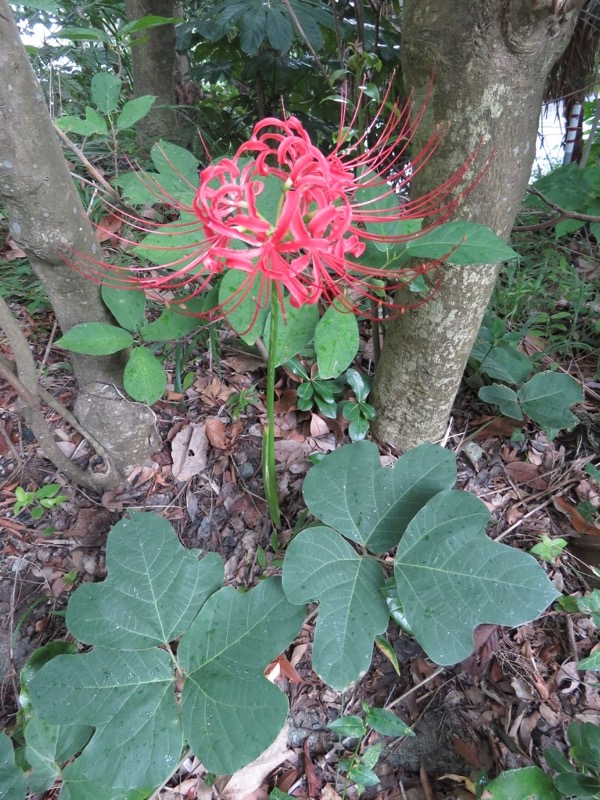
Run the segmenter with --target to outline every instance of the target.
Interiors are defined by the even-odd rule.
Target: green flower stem
[[[281,522],[275,468],[274,435],[275,372],[275,359],[278,329],[279,311],[279,300],[277,292],[272,287],[271,292],[271,313],[267,368],[267,383],[266,396],[267,424],[263,433],[263,479],[264,489],[270,516],[274,525],[279,526]]]

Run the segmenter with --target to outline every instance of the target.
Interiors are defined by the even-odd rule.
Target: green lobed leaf
[[[519,257],[517,253],[487,227],[481,224],[463,221],[455,221],[440,225],[421,237],[407,242],[406,251],[410,256],[431,259],[440,259],[446,256],[445,261],[450,264],[461,265],[495,264],[500,262],[514,259]]]
[[[136,289],[120,289],[104,284],[101,286],[101,293],[102,299],[113,315],[121,327],[129,331],[136,331],[140,329],[145,321],[145,313],[146,299],[143,291]]]
[[[395,569],[398,592],[407,619],[417,640],[436,663],[445,665],[460,662],[473,651],[473,628],[482,623],[516,626],[531,620],[540,614],[558,595],[542,568],[531,555],[489,539],[484,532],[491,515],[482,502],[468,493],[449,490],[439,493],[423,507],[409,524],[398,548]]]
[[[223,575],[222,560],[215,554],[207,554],[200,562],[196,553],[185,549],[179,542],[167,520],[153,513],[130,512],[128,516],[116,524],[109,534],[106,551],[107,577],[103,583],[84,583],[72,594],[67,611],[67,625],[72,634],[81,642],[107,647],[136,650],[167,643],[184,633],[208,597],[221,586]]]
[[[291,47],[293,39],[293,29],[288,15],[282,5],[275,6],[271,5],[268,8],[266,20],[266,36],[272,48],[278,51],[283,55],[287,54]]]
[[[343,308],[339,301],[335,301],[326,311],[322,318],[318,322],[314,331],[314,343],[318,366],[319,374],[324,379],[338,377],[350,364],[357,354],[359,345],[359,337],[358,324],[355,314]]]
[[[279,578],[269,578],[243,595],[230,587],[223,588],[209,599],[180,642],[178,650],[179,662],[186,675],[182,698],[182,718],[186,739],[207,770],[218,774],[231,773],[254,759],[272,743],[285,723],[288,707],[286,696],[263,676],[269,662],[284,650],[298,632],[304,618],[304,608],[292,605],[284,596]]]
[[[254,344],[263,334],[269,309],[268,298],[265,294],[261,276],[257,274],[254,280],[249,286],[245,285],[250,277],[247,273],[236,270],[229,270],[224,274],[219,287],[219,305],[222,306],[228,322],[244,342],[250,345]]]
[[[286,297],[284,301],[284,309],[279,308],[278,315],[277,342],[275,356],[275,365],[279,366],[298,354],[312,340],[319,323],[319,313],[317,305],[305,305],[298,308],[292,307]],[[265,324],[264,334],[265,340],[269,341],[270,321],[270,313]]]
[[[164,367],[158,358],[148,349],[144,347],[136,347],[132,351],[123,373],[124,388],[133,399],[151,405],[160,399],[164,394],[167,384],[167,378]]]
[[[583,392],[579,383],[567,374],[547,371],[536,374],[518,391],[518,397],[525,413],[535,422],[544,428],[552,428],[561,429],[574,426],[579,422],[578,418],[569,410],[569,406],[583,401]]]
[[[145,95],[133,99],[125,103],[116,121],[116,129],[121,130],[132,127],[137,122],[147,115],[157,98],[151,95]]]
[[[91,83],[91,92],[92,100],[97,109],[104,114],[110,114],[116,109],[121,91],[122,83],[120,79],[114,74],[107,72],[100,72],[93,76]]]
[[[71,328],[60,338],[54,344],[72,352],[90,355],[109,355],[129,347],[133,342],[133,338],[129,332],[121,328],[106,323],[90,322],[76,325]]]
[[[363,558],[336,532],[326,527],[316,526],[304,530],[293,539],[286,552],[283,567],[283,587],[288,598],[292,603],[303,604],[318,600],[320,604],[313,646],[313,668],[326,683],[341,692],[365,674],[371,662],[374,638],[386,629],[388,622],[387,606],[382,593],[384,577],[381,569],[375,560]]]
[[[398,459],[393,468],[381,468],[378,448],[373,442],[361,441],[343,447],[329,454],[309,471],[303,485],[303,495],[309,510],[324,523],[376,553],[382,553],[397,545],[408,523],[422,506],[438,492],[451,487],[456,479],[456,462],[451,452],[435,445],[424,444],[411,450]]]
[[[486,785],[483,795],[484,800],[562,800],[562,795],[555,787],[552,779],[538,767],[532,766],[524,768],[505,771],[496,778]]]
[[[78,724],[94,726],[96,730],[91,740],[74,764],[80,778],[110,786],[116,790],[158,785],[172,772],[178,762],[183,744],[178,708],[173,690],[173,661],[165,650],[122,651],[97,647],[84,655],[58,656],[43,667],[31,681],[29,687],[34,707],[41,717],[55,724]]]
[[[87,743],[94,732],[92,727],[84,725],[54,725],[43,720],[35,715],[27,724],[24,731],[24,735],[26,746],[25,757],[32,769],[27,781],[29,790],[33,792],[44,792],[51,787],[59,774],[62,764],[82,749]]]
[[[13,747],[11,739],[2,731],[0,731],[0,800],[25,800],[26,794],[26,785],[23,773],[16,765]]]
[[[502,415],[518,420],[522,420],[523,416],[516,392],[508,387],[500,384],[493,384],[490,386],[485,386],[480,389],[478,393],[479,398],[485,402],[493,405],[497,405]]]

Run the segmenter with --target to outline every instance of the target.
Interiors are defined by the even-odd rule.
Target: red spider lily
[[[193,220],[180,222],[178,228],[189,243],[191,230],[198,230],[198,240],[188,246],[141,245],[145,248],[162,251],[160,266],[109,266],[101,262],[93,262],[102,269],[91,277],[108,280],[115,286],[159,290],[165,303],[181,304],[204,291],[223,270],[238,270],[246,276],[233,297],[204,315],[215,320],[240,305],[252,288],[258,307],[265,303],[273,288],[282,304],[285,290],[293,307],[339,299],[347,309],[358,312],[361,300],[366,299],[392,310],[403,311],[393,300],[393,291],[441,264],[444,259],[396,269],[369,266],[365,253],[368,242],[393,245],[423,234],[400,234],[398,222],[420,218],[430,219],[425,231],[448,219],[462,196],[455,191],[473,160],[475,153],[449,179],[425,196],[403,202],[397,194],[430,159],[444,135],[438,130],[406,165],[406,153],[424,109],[411,121],[410,103],[402,111],[395,104],[386,122],[380,122],[387,95],[367,133],[352,143],[342,120],[335,149],[326,156],[315,146],[298,118],[264,119],[255,126],[250,140],[240,146],[233,158],[225,158],[203,169],[191,209],[166,194],[158,184],[152,184],[158,198]],[[161,234],[161,228],[121,212],[122,219],[139,232]],[[179,257],[167,263],[162,259],[175,249]],[[172,295],[185,286],[185,299]],[[380,128],[378,139],[371,144],[371,135]],[[169,225],[169,242],[173,237],[173,224]]]

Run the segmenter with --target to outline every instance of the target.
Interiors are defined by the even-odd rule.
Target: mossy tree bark
[[[442,144],[413,182],[412,193],[419,197],[444,181],[484,142],[471,178],[481,169],[486,157],[493,154],[489,169],[460,205],[454,218],[487,224],[500,236],[507,239],[526,189],[535,153],[537,129],[545,81],[549,71],[567,45],[584,0],[455,0],[451,3],[434,0],[405,0],[402,37],[403,72],[406,85],[415,88],[416,108],[423,102],[433,74],[433,85],[424,117],[414,141],[415,153],[432,134],[438,124],[450,126]],[[473,267],[445,267],[442,288],[428,304],[403,314],[389,324],[381,358],[376,373],[372,397],[377,410],[375,435],[403,450],[425,441],[433,441],[443,436],[466,363],[497,276],[498,264]]]
[[[41,88],[33,72],[6,0],[0,1],[0,194],[8,217],[11,236],[26,253],[34,271],[44,286],[63,332],[80,323],[95,321],[112,322],[101,300],[99,287],[85,277],[86,258],[100,258],[101,254],[92,226],[86,217],[54,130]],[[79,388],[76,413],[81,425],[103,444],[111,459],[114,475],[123,475],[135,465],[146,462],[157,446],[153,412],[145,405],[126,401],[118,388],[122,382],[124,360],[123,353],[108,357],[72,355],[71,361]],[[64,253],[81,254],[81,274],[64,262]],[[36,387],[27,384],[28,391],[34,392]]]
[[[140,144],[144,147],[149,146],[159,139],[164,138],[177,142],[180,133],[176,107],[175,83],[177,67],[177,55],[175,49],[175,29],[173,24],[167,24],[133,33],[131,50],[134,91],[136,96],[155,95],[156,101],[149,114],[137,123],[136,128]],[[125,0],[125,8],[128,21],[132,22],[150,15],[173,18],[175,14],[175,0]]]

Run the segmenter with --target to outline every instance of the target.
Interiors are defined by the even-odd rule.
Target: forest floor
[[[172,390],[154,406],[163,443],[151,466],[137,469],[124,489],[96,494],[68,483],[41,454],[29,430],[19,420],[17,397],[6,384],[0,384],[0,527],[2,531],[0,581],[0,674],[4,675],[0,726],[10,728],[15,720],[18,672],[33,649],[65,634],[62,610],[79,582],[105,578],[105,546],[108,529],[130,509],[154,510],[169,520],[186,546],[218,552],[224,559],[227,584],[249,588],[282,555],[304,506],[300,489],[313,453],[327,453],[349,440],[343,422],[296,410],[294,377],[280,370],[278,387],[276,455],[284,523],[275,550],[261,484],[263,362],[226,337],[221,341],[218,365],[202,353],[188,366],[196,373],[190,388],[181,394]],[[164,800],[230,797],[264,799],[274,787],[299,798],[357,797],[337,767],[356,744],[329,731],[326,724],[344,713],[361,713],[361,700],[374,707],[391,707],[417,732],[413,739],[387,740],[376,770],[381,784],[366,789],[362,797],[380,800],[434,800],[475,797],[478,776],[532,764],[544,765],[542,749],[550,744],[566,752],[565,728],[573,719],[600,724],[600,687],[595,673],[577,672],[576,665],[599,642],[591,616],[552,609],[533,622],[513,630],[485,624],[476,630],[474,656],[451,668],[437,668],[411,637],[393,625],[388,632],[400,669],[376,648],[370,672],[342,697],[321,683],[309,666],[315,615],[310,615],[294,643],[273,667],[290,700],[289,730],[264,764],[235,776],[236,788],[219,779],[210,787],[201,764],[189,758],[159,796]],[[445,442],[458,456],[460,488],[476,494],[493,514],[489,536],[527,551],[545,534],[567,538],[569,546],[557,560],[544,566],[556,588],[565,594],[584,594],[599,584],[589,568],[600,563],[599,485],[585,472],[586,463],[598,463],[600,385],[595,377],[597,354],[585,353],[580,357],[560,360],[559,365],[581,382],[586,398],[579,408],[581,424],[551,440],[531,423],[521,426],[491,412],[466,385],[459,394]],[[75,389],[59,350],[48,348],[56,327],[51,312],[43,308],[30,314],[21,306],[20,319],[38,364],[43,365],[43,385],[68,406]],[[49,483],[59,483],[65,501],[33,520],[30,506],[14,516],[17,487],[30,491]],[[49,412],[60,449],[83,466],[91,455],[84,441]],[[190,457],[186,443],[195,429],[202,443]],[[364,338],[359,367],[369,369],[369,341]],[[382,447],[382,464],[392,464],[396,454]],[[239,393],[248,390],[251,402],[243,407]],[[56,788],[43,795],[46,800],[57,797]],[[378,740],[373,731],[363,747]],[[510,438],[516,425],[522,435]],[[0,352],[10,355],[0,339]]]

